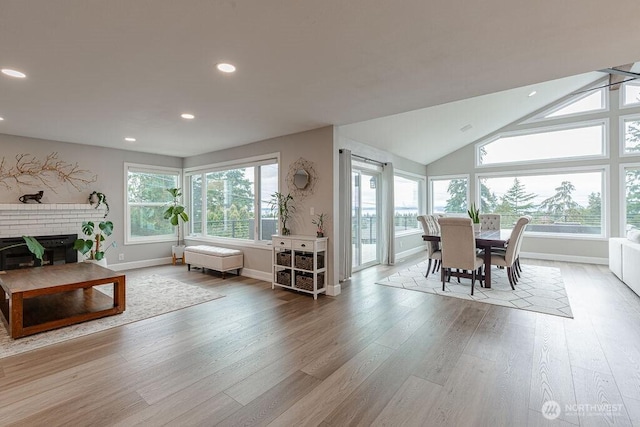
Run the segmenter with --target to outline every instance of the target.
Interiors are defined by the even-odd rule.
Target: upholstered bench
[[[186,263],[189,271],[192,265],[202,267],[203,274],[206,268],[222,272],[222,276],[224,279],[226,271],[237,270],[238,276],[240,271],[243,266],[243,252],[239,250],[205,245],[187,246],[184,251],[184,263]]]

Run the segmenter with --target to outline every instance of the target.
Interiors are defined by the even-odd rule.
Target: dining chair
[[[427,241],[428,262],[428,266],[424,277],[428,277],[430,271],[433,273],[439,270],[441,261],[441,255],[442,255],[439,242]],[[422,226],[424,233],[427,234],[434,235],[439,233],[439,228],[435,220],[432,215],[421,215],[417,217]],[[432,271],[431,270],[432,261],[435,261]]]
[[[481,230],[501,230],[501,214],[481,214],[479,215],[481,226]]]
[[[515,261],[515,271],[517,278],[520,278],[522,271],[520,264],[520,250],[524,236],[524,232],[527,226],[531,221],[532,217],[528,215],[522,216],[527,219],[527,221],[519,234],[516,248]]]
[[[444,217],[438,220],[441,229],[442,261],[441,272],[443,291],[445,290],[445,279],[450,281],[451,271],[452,268],[471,271],[472,276],[471,295],[474,295],[474,285],[477,278],[482,286],[482,267],[484,263],[483,259],[477,256],[476,250],[475,237],[471,218]]]
[[[527,216],[521,216],[517,221],[511,233],[506,251],[502,252],[496,252],[492,251],[491,256],[491,265],[495,265],[505,267],[507,270],[507,276],[512,289],[515,290],[515,285],[517,282],[518,277],[516,271],[516,261],[519,254],[519,246],[521,243],[523,234],[527,224],[531,221],[531,217]]]

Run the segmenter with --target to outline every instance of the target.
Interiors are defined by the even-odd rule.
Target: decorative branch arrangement
[[[0,184],[9,190],[11,188],[10,183],[14,183],[19,186],[43,186],[56,193],[52,180],[55,179],[60,182],[71,186],[80,191],[89,184],[96,182],[98,175],[91,175],[91,171],[80,169],[78,163],[68,163],[58,159],[58,152],[51,152],[43,161],[37,158],[28,154],[19,154],[15,156],[16,164],[12,168],[8,165],[4,156],[0,162]]]

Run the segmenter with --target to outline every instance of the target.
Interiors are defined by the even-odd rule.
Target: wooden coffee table
[[[4,293],[0,306],[9,333],[12,338],[17,338],[85,321],[122,313],[125,309],[125,276],[92,263],[84,262],[14,270],[0,274],[0,285]],[[112,298],[97,290],[93,286],[112,283],[114,287]]]

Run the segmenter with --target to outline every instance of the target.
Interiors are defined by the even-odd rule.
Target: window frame
[[[471,174],[454,174],[452,175],[444,175],[428,176],[428,210],[429,214],[434,214],[433,207],[433,187],[432,182],[435,181],[447,180],[460,179],[467,179],[467,191],[466,198],[467,206],[469,206],[471,201]],[[452,216],[462,215],[462,214],[450,213],[452,214],[448,214]]]
[[[622,84],[619,90],[619,108],[622,112],[622,110],[631,109],[635,109],[640,108],[640,101],[631,104],[625,105],[625,95],[624,93],[625,89],[624,87],[628,84],[634,82],[636,83],[635,86],[640,86],[640,82],[637,80],[631,80],[631,81],[623,83]]]
[[[640,156],[640,152],[632,153],[627,153],[625,146],[626,141],[625,134],[625,125],[626,121],[640,121],[640,113],[631,114],[623,115],[619,117],[619,155],[621,158],[636,157]],[[640,104],[637,105],[640,106]]]
[[[426,210],[425,196],[426,192],[425,189],[426,177],[427,176],[401,170],[395,169],[394,172],[394,200],[395,198],[395,178],[396,176],[413,181],[418,183],[418,215],[424,215]],[[423,234],[422,226],[418,223],[416,218],[416,228],[395,232],[395,237],[405,236],[415,234]],[[395,199],[394,201],[394,225],[395,223]]]
[[[542,111],[531,118],[522,122],[523,124],[532,123],[536,123],[568,119],[572,119],[576,117],[585,116],[593,114],[602,114],[610,111],[610,98],[608,88],[597,88],[598,84],[605,84],[604,83],[606,79],[600,79],[599,83],[594,85],[590,88],[586,89],[583,94],[574,95],[555,105]],[[599,109],[582,112],[572,113],[554,117],[546,117],[547,115],[552,114],[560,110],[593,94],[597,89],[602,93],[603,99],[603,107]]]
[[[516,177],[547,175],[554,175],[566,173],[577,173],[602,172],[601,211],[602,216],[601,227],[602,233],[599,235],[581,235],[566,233],[543,233],[539,232],[525,231],[526,235],[534,237],[570,240],[591,240],[600,241],[607,240],[610,235],[609,191],[608,191],[610,180],[610,169],[609,165],[602,165],[579,166],[563,168],[549,168],[518,171],[513,170],[493,172],[482,172],[476,174],[475,181],[476,203],[479,204],[480,192],[480,179],[484,178],[501,177]]]
[[[619,220],[620,228],[620,236],[625,237],[627,232],[627,222],[626,224],[627,216],[626,189],[626,169],[640,169],[640,162],[634,162],[632,163],[621,163],[619,166],[619,192],[620,208],[619,206],[620,216]]]
[[[178,178],[176,180],[178,188],[183,180],[182,168],[159,166],[124,162],[124,222],[125,226],[124,239],[124,245],[130,245],[154,243],[167,242],[172,242],[176,240],[177,236],[177,227],[175,227],[172,234],[134,238],[131,235],[131,214],[128,190],[128,184],[129,172],[143,172],[174,175]],[[161,203],[155,202],[152,206],[167,206],[167,203]],[[183,201],[184,199],[184,190],[183,192]]]
[[[597,119],[546,126],[534,127],[529,127],[525,129],[497,133],[476,143],[474,147],[474,161],[476,169],[482,169],[498,167],[525,165],[543,164],[565,162],[573,162],[589,160],[601,160],[609,159],[610,154],[609,145],[609,117]],[[480,164],[480,151],[482,147],[504,137],[508,137],[530,135],[556,131],[568,130],[588,127],[595,125],[603,125],[602,154],[592,155],[584,155],[572,157],[553,158],[484,164]]]
[[[191,218],[193,205],[191,198],[191,176],[202,175],[202,183],[201,196],[203,201],[202,224],[202,234],[191,234],[191,228],[185,231],[185,238],[201,241],[239,246],[264,248],[271,244],[271,239],[265,240],[260,240],[261,224],[260,193],[262,185],[259,166],[274,164],[278,166],[278,192],[282,186],[280,152],[272,153],[194,167],[184,168],[184,190],[185,202]],[[253,203],[254,213],[254,240],[247,239],[213,236],[207,235],[207,229],[206,225],[207,219],[206,196],[206,174],[247,167],[254,167],[254,199]]]

